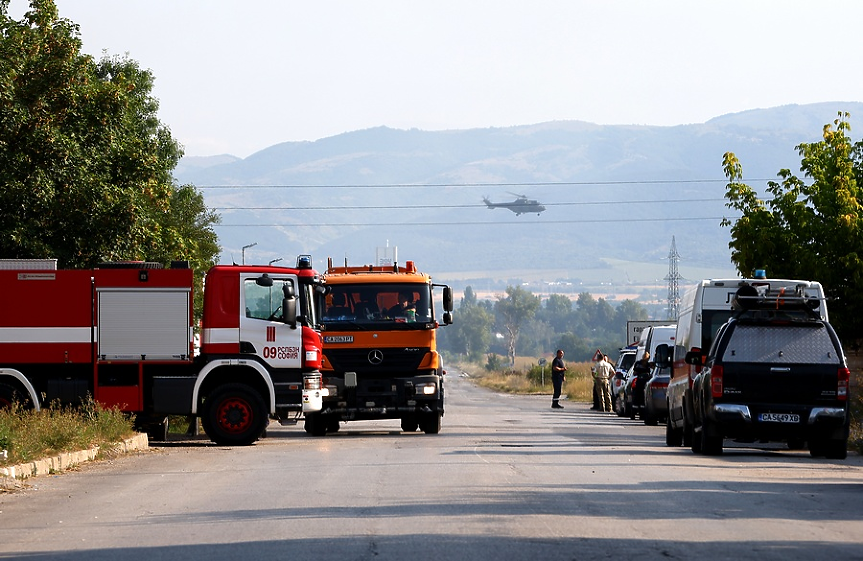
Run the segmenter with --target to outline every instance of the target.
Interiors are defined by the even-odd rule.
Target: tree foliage
[[[219,217],[205,208],[201,194],[192,186],[177,187],[172,176],[183,150],[157,118],[158,101],[152,97],[153,75],[128,58],[106,57],[97,62],[82,52],[78,25],[59,16],[53,0],[31,0],[30,9],[19,22],[8,17],[8,0],[0,0],[0,170],[3,186],[0,196],[0,258],[56,258],[60,267],[90,267],[107,260],[151,260],[166,263],[172,259],[186,259],[201,270],[213,264],[219,248],[212,227]]]
[[[800,169],[804,177],[800,179],[785,168],[778,172],[779,181],[769,181],[766,192],[772,197],[763,201],[754,189],[743,183],[742,166],[733,153],[726,153],[722,164],[729,182],[726,190],[727,206],[740,212],[741,216],[734,221],[725,218],[722,225],[730,226],[732,259],[741,275],[750,277],[756,269],[766,269],[770,277],[818,280],[824,285],[832,322],[843,340],[860,340],[863,326],[863,299],[860,289],[863,284],[863,221],[860,182],[863,177],[863,141],[853,144],[848,135],[850,128],[848,113],[840,113],[837,119],[823,128],[822,140],[815,143],[803,143],[797,146],[801,161]]]
[[[521,325],[531,319],[536,311],[540,306],[540,299],[528,291],[520,287],[509,286],[506,290],[506,296],[499,296],[495,306],[495,311],[501,319],[501,326],[505,332],[507,342],[508,354],[511,364],[515,364],[516,348]]]

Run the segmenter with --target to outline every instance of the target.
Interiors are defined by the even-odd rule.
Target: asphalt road
[[[440,435],[400,434],[398,421],[352,423],[323,438],[311,438],[299,427],[270,426],[268,438],[249,448],[225,448],[200,439],[158,444],[149,452],[97,463],[63,475],[36,478],[25,492],[0,495],[0,559],[91,561],[106,559],[297,559],[384,560],[425,559],[673,559],[863,559],[863,460],[856,454],[841,462],[810,458],[807,452],[731,447],[720,457],[697,456],[687,449],[665,447],[663,428],[588,410],[589,404],[564,402],[565,410],[550,410],[550,398],[502,396],[473,386],[467,379],[449,376],[446,413]]]

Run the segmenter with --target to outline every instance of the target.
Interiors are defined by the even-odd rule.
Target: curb
[[[24,479],[37,476],[57,473],[86,462],[95,460],[100,452],[117,453],[127,453],[132,451],[148,449],[148,436],[144,433],[140,433],[133,437],[117,443],[101,448],[97,446],[86,450],[62,453],[51,457],[13,466],[0,467],[0,478]]]

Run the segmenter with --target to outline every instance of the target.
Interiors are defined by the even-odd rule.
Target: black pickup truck
[[[850,373],[839,341],[831,325],[815,315],[786,314],[773,308],[762,309],[752,304],[720,327],[704,362],[700,352],[687,352],[686,361],[702,368],[693,381],[692,452],[713,455],[722,454],[724,438],[746,443],[765,442],[786,442],[791,450],[807,447],[813,457],[824,456],[831,459],[846,459],[849,430],[848,394]]]

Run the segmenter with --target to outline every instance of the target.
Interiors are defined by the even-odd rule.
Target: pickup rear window
[[[825,364],[840,365],[840,357],[826,328],[820,323],[795,325],[754,325],[738,324],[731,334],[722,358],[722,362],[738,362],[806,364]]]

